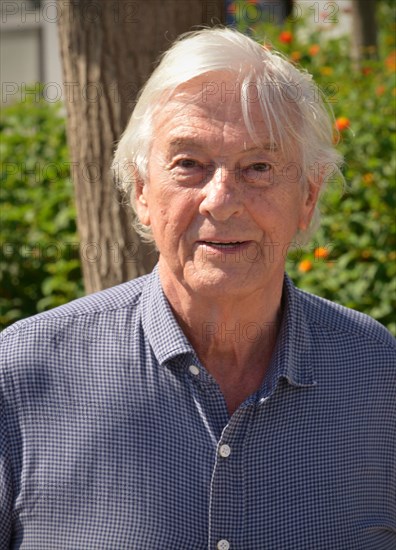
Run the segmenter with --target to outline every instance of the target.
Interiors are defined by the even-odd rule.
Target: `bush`
[[[36,102],[34,96],[27,94],[25,102],[11,105],[3,110],[0,120],[0,128],[2,135],[0,150],[2,162],[1,179],[2,222],[1,227],[2,254],[0,260],[0,273],[2,281],[0,296],[0,321],[2,328],[15,321],[64,303],[83,294],[79,256],[73,245],[77,242],[70,167],[65,134],[65,122],[59,105],[49,104],[43,100]]]

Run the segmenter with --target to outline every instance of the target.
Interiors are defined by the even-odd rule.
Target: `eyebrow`
[[[170,149],[172,150],[179,147],[183,146],[187,146],[204,149],[206,148],[206,144],[203,143],[196,139],[192,138],[174,138],[170,143]],[[274,152],[278,152],[278,147],[275,143],[265,142],[251,147],[242,149],[244,153],[246,152],[259,151],[264,150]]]

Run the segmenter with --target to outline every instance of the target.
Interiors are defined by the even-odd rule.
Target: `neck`
[[[182,329],[194,348],[201,362],[218,383],[226,399],[229,411],[232,412],[243,400],[260,387],[271,358],[275,345],[281,318],[281,302],[283,279],[265,290],[261,289],[247,295],[216,297],[194,293],[175,278],[160,277],[165,294]]]

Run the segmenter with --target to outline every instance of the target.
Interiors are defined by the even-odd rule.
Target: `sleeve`
[[[11,529],[12,503],[13,497],[12,482],[11,459],[11,452],[6,423],[6,417],[3,396],[0,386],[0,550],[5,550],[9,548],[11,537]]]

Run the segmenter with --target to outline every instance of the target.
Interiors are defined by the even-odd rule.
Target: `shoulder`
[[[136,279],[96,293],[78,299],[66,304],[15,323],[3,331],[0,335],[0,352],[3,360],[14,354],[21,355],[25,349],[25,356],[31,347],[45,349],[44,343],[65,340],[71,341],[88,340],[92,337],[97,337],[105,331],[111,331],[113,327],[120,324],[120,320],[125,318],[125,312],[133,316],[137,309],[142,291],[149,275],[145,275]]]
[[[299,289],[296,289],[296,295],[303,309],[305,318],[313,331],[336,339],[340,342],[344,341],[349,343],[354,342],[365,343],[366,346],[373,346],[388,352],[392,355],[396,355],[396,340],[388,330],[378,322],[369,316]]]

